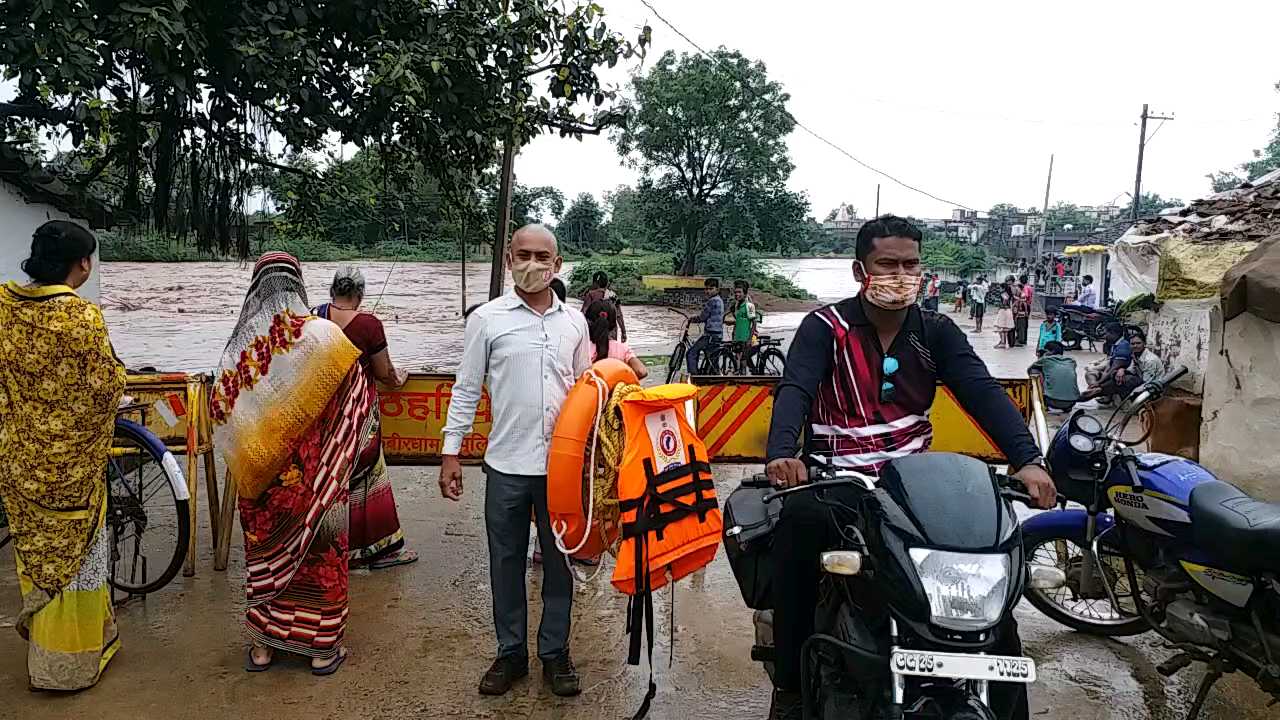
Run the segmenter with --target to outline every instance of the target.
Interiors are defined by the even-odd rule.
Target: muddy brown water
[[[583,678],[584,695],[575,699],[555,699],[541,681],[536,660],[529,677],[504,698],[481,698],[474,690],[494,651],[483,521],[483,475],[468,468],[464,500],[456,504],[439,498],[434,468],[392,468],[391,475],[406,536],[423,559],[413,565],[382,571],[353,573],[347,641],[352,657],[334,677],[315,678],[300,663],[282,662],[261,675],[244,673],[243,558],[237,531],[228,572],[212,571],[209,531],[201,497],[197,576],[178,579],[150,597],[121,606],[118,616],[123,647],[95,688],[73,695],[35,694],[26,691],[26,645],[12,628],[20,604],[11,548],[0,549],[0,719],[137,718],[209,719],[280,718],[462,718],[587,720],[630,717],[645,693],[647,669],[626,666],[625,599],[608,584],[610,568],[576,587],[572,649]],[[722,552],[708,568],[676,586],[673,616],[670,591],[660,591],[655,600],[659,618],[655,664],[659,689],[650,718],[765,718],[769,691],[765,673],[749,659],[753,628]],[[1081,635],[1051,622],[1024,603],[1017,611],[1026,653],[1037,661],[1040,679],[1031,689],[1032,717],[1053,720],[1180,720],[1186,713],[1202,668],[1195,666],[1168,680],[1154,668],[1172,653],[1150,636],[1112,641]],[[247,279],[247,268],[213,264],[154,266],[109,263],[104,285],[113,340],[130,364],[152,364],[167,369],[206,369],[215,363],[235,318]],[[448,367],[460,348],[457,267],[427,264],[396,269],[378,312],[389,320],[392,347],[405,361]],[[1227,679],[1214,690],[1202,718],[1248,720],[1273,717],[1260,693],[1245,679]],[[993,351],[993,336],[970,336],[997,375],[1020,372],[1031,361],[1029,350]],[[663,311],[635,308],[632,333],[661,351],[670,327]],[[717,466],[717,489],[722,498],[755,466]],[[334,264],[307,264],[313,303],[320,301]],[[539,612],[539,572],[531,567],[529,589],[531,650]],[[365,263],[372,304],[389,264]],[[481,300],[488,269],[476,268],[467,280]],[[126,299],[134,309],[111,306]]]

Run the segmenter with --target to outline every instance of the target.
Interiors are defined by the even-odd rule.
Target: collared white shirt
[[[1084,287],[1079,291],[1076,304],[1090,307],[1096,309],[1098,306],[1098,295],[1094,285],[1089,285]]]
[[[1136,357],[1136,365],[1144,382],[1153,382],[1159,379],[1164,373],[1164,367],[1162,361],[1152,350],[1148,348],[1140,355]]]
[[[443,455],[457,455],[472,426],[486,376],[493,419],[485,456],[485,463],[498,472],[516,475],[544,475],[552,433],[565,397],[579,376],[589,368],[591,345],[584,315],[555,298],[545,314],[538,314],[513,291],[478,307],[467,319],[463,349],[444,430]]]

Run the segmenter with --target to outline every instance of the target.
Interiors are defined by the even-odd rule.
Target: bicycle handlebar
[[[851,471],[834,471],[820,467],[811,467],[809,473],[811,482],[779,490],[765,494],[762,499],[766,504],[783,497],[803,491],[814,491],[839,487],[853,487],[870,490],[867,476]],[[1036,507],[1035,503],[1024,484],[1015,478],[1001,473],[994,473],[1000,495],[1009,501],[1021,503],[1029,507]],[[774,487],[772,481],[764,474],[757,474],[741,482],[742,487],[761,489]]]

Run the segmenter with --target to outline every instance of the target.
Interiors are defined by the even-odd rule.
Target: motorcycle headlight
[[[1010,578],[1010,557],[1006,554],[982,554],[962,553],[921,548],[910,548],[909,553],[929,601],[932,622],[942,627],[963,631],[977,631],[990,628],[999,622],[1008,591]]]

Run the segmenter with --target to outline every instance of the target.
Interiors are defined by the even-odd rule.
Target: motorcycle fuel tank
[[[1126,469],[1120,463],[1113,466],[1107,477],[1107,493],[1116,514],[1127,523],[1146,532],[1161,536],[1188,539],[1191,521],[1188,511],[1190,492],[1196,485],[1217,479],[1199,464],[1185,458],[1157,453],[1143,453],[1136,456],[1139,479],[1142,485],[1141,494],[1135,489]]]

